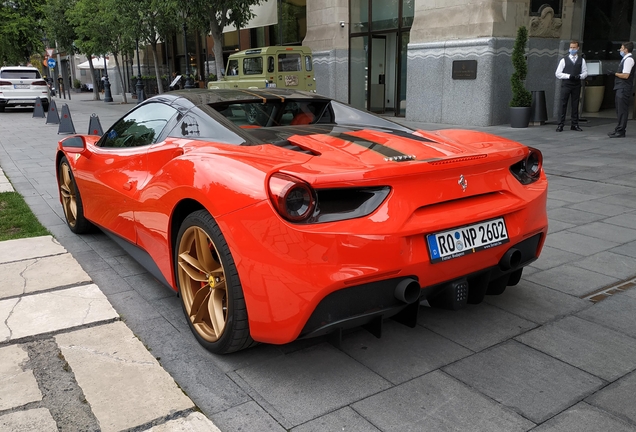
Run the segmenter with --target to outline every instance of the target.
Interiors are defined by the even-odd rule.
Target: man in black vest
[[[615,101],[618,123],[614,131],[608,134],[610,138],[620,138],[625,137],[628,117],[629,103],[633,90],[634,60],[632,55],[634,42],[626,42],[621,46],[620,53],[623,58],[619,65],[618,72],[615,73],[615,82],[614,86],[615,94]]]
[[[575,40],[570,41],[569,55],[561,59],[554,75],[561,81],[561,107],[559,121],[556,131],[561,132],[563,131],[569,98],[571,100],[571,130],[582,131],[578,124],[579,116],[579,104],[581,88],[581,83],[587,76],[587,69],[586,62],[579,53],[579,42]]]

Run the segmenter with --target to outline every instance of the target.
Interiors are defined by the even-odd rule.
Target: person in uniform
[[[621,45],[620,54],[622,59],[619,65],[618,71],[614,73],[615,79],[614,89],[615,91],[615,101],[618,123],[614,131],[607,134],[611,138],[621,138],[625,137],[629,108],[629,102],[633,91],[634,59],[632,55],[634,42],[626,42]]]
[[[579,42],[575,40],[571,40],[569,48],[569,54],[560,60],[555,75],[561,82],[561,105],[559,121],[556,131],[562,133],[565,122],[568,103],[571,99],[571,130],[578,131],[582,131],[578,124],[579,116],[579,104],[582,80],[587,77],[587,66],[585,60],[579,53]]]

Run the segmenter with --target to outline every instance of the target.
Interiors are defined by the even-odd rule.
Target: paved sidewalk
[[[515,130],[506,125],[474,129],[502,135],[543,150],[549,182],[548,209],[550,232],[541,258],[525,270],[521,283],[499,296],[489,296],[484,303],[454,312],[423,308],[415,330],[388,321],[380,340],[361,329],[346,333],[340,350],[321,338],[279,346],[263,345],[225,357],[205,352],[192,337],[175,294],[158,283],[105,235],[75,236],[65,225],[55,182],[53,151],[58,137],[55,127],[32,117],[30,112],[4,113],[0,119],[0,165],[41,221],[89,277],[44,288],[51,277],[64,277],[61,264],[39,273],[45,276],[27,289],[23,282],[1,301],[22,305],[17,300],[69,291],[79,298],[78,311],[88,312],[81,294],[88,291],[95,296],[95,308],[65,329],[0,343],[0,349],[17,347],[30,357],[22,364],[23,353],[12,350],[13,360],[6,365],[17,374],[33,374],[43,398],[8,410],[0,407],[0,419],[13,414],[23,418],[26,408],[52,416],[56,422],[64,421],[64,410],[55,410],[38,379],[38,348],[67,375],[69,393],[82,391],[91,409],[86,422],[104,415],[91,400],[109,381],[93,387],[84,383],[98,375],[81,367],[92,363],[77,358],[108,346],[96,343],[95,328],[113,335],[123,328],[119,316],[150,351],[151,357],[140,361],[155,364],[156,358],[195,405],[223,431],[428,431],[636,431],[636,165],[636,122],[630,120],[626,139],[608,139],[606,133],[614,128],[615,120],[592,119],[582,125],[584,132],[554,132],[555,124]],[[132,106],[89,101],[84,93],[69,102],[77,132],[85,132],[91,113],[98,113],[104,129]],[[17,248],[10,247],[11,259],[0,271],[0,278],[23,280],[30,257],[17,259]],[[429,130],[451,126],[398,121]],[[101,299],[95,285],[116,311],[115,318]],[[176,408],[181,421],[193,408]],[[116,341],[133,340],[124,334],[110,337]],[[44,330],[43,324],[32,323],[23,327]],[[168,398],[177,397],[170,387],[162,393]],[[26,399],[40,397],[33,386]],[[52,254],[57,260],[67,252]],[[97,322],[87,322],[100,312]],[[160,421],[172,419],[167,412]],[[159,396],[146,396],[154,402]]]
[[[72,256],[51,235],[0,242],[0,378],[0,431],[123,431],[127,430],[174,431],[181,430],[206,432],[218,430],[195,406],[142,343],[121,320],[106,297]],[[0,170],[0,192],[10,192],[14,189]]]

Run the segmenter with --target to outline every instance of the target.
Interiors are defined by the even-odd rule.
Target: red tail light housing
[[[38,81],[35,81],[31,83],[31,85],[36,86],[47,86],[47,85],[46,81],[42,80]]]
[[[8,81],[4,81],[0,80],[0,86],[12,85],[12,83]]]
[[[315,192],[311,186],[305,182],[295,177],[280,173],[274,173],[269,180],[269,194],[271,202],[278,213],[285,219],[291,222],[303,222],[312,217],[316,206],[316,196]]]

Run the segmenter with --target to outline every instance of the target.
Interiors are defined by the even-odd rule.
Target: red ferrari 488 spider
[[[159,280],[180,293],[186,318],[199,343],[214,353],[229,353],[259,342],[280,344],[303,338],[332,333],[339,337],[344,329],[363,325],[378,336],[384,319],[391,318],[414,327],[424,299],[433,307],[456,309],[468,303],[480,303],[486,294],[499,294],[519,281],[524,267],[538,258],[547,234],[547,184],[540,151],[491,134],[462,130],[413,130],[342,103],[311,93],[267,89],[263,90],[188,90],[156,96],[138,105],[101,136],[77,135],[60,140],[56,159],[60,198],[70,230],[82,234],[96,225],[115,240]]]

